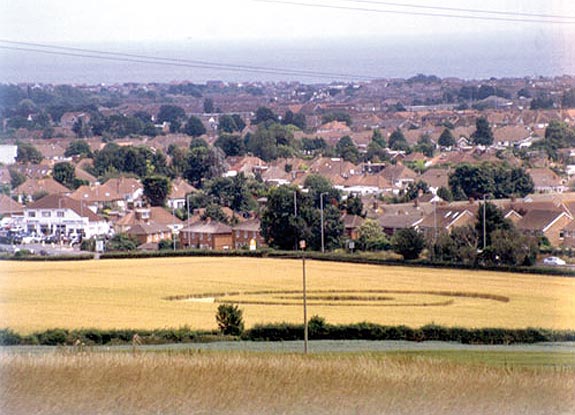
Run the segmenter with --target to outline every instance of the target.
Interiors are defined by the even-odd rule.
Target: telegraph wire
[[[98,59],[112,61],[151,64],[182,67],[204,69],[213,69],[237,72],[245,72],[262,73],[284,75],[295,75],[316,78],[325,78],[327,77],[366,80],[373,80],[378,78],[370,76],[355,74],[324,72],[270,67],[266,67],[220,63],[171,58],[158,57],[125,53],[102,51],[89,49],[16,41],[0,39],[0,43],[5,43],[19,46],[12,46],[0,45],[0,49],[48,54],[52,55],[67,56]]]
[[[575,19],[575,16],[570,16],[550,14],[544,14],[521,12],[514,12],[499,10],[486,10],[467,8],[460,8],[440,6],[432,6],[410,3],[412,4],[381,1],[367,0],[339,0],[352,3],[362,3],[380,5],[395,6],[399,7],[420,9],[439,10],[460,12],[469,13],[489,14],[500,15],[524,17],[534,17],[542,19],[554,19],[554,18],[571,20]]]
[[[250,0],[256,2],[274,4],[280,4],[304,7],[318,8],[340,10],[378,13],[385,14],[393,14],[417,16],[454,18],[460,19],[507,22],[524,23],[568,24],[575,25],[575,21],[555,20],[534,19],[524,18],[515,18],[517,19],[503,17],[487,16],[462,15],[442,13],[433,13],[420,11],[394,10],[363,7],[342,6],[331,4],[307,3],[285,0]]]

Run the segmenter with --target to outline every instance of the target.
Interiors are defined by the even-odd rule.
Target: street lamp
[[[323,200],[323,196],[328,194],[328,192],[324,192],[320,194],[320,212],[321,232],[321,252],[323,253],[325,252],[324,241],[324,213]]]
[[[305,256],[306,240],[299,240],[299,246],[302,251],[302,263],[303,285],[303,300],[304,334],[304,354],[307,354],[308,350],[308,330],[307,307],[307,303],[306,280],[306,275]]]
[[[486,196],[488,195],[484,194],[483,195],[483,251],[485,251],[486,247]]]
[[[189,230],[190,224],[190,217],[189,198],[189,194],[186,194],[186,198],[187,216],[187,247],[189,250],[190,244],[190,234]]]

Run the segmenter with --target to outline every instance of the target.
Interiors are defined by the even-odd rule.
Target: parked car
[[[543,259],[543,263],[546,265],[551,265],[555,266],[566,265],[566,261],[562,260],[561,258],[555,257],[548,257]]]

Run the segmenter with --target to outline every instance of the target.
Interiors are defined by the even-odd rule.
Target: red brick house
[[[225,224],[215,221],[200,221],[182,229],[179,234],[180,239],[180,243],[183,248],[195,248],[213,250],[224,250],[233,249],[233,237],[232,228]]]

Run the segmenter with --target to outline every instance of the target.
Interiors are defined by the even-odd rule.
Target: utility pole
[[[307,303],[306,280],[306,274],[305,255],[306,241],[304,240],[299,241],[299,245],[302,251],[302,264],[303,286],[303,306],[304,328],[304,354],[308,354],[308,330],[307,307]]]
[[[297,191],[294,190],[293,195],[294,193],[294,216],[297,220],[298,211],[297,213]],[[295,249],[297,252],[298,244],[298,236],[296,232],[295,239]]]
[[[325,192],[320,194],[320,212],[321,232],[321,252],[323,253],[325,252],[324,239],[324,215],[323,196],[329,193]]]
[[[486,247],[486,194],[483,194],[483,251],[485,251]]]
[[[190,225],[190,218],[189,199],[189,194],[186,194],[186,198],[187,216],[187,247],[189,250],[190,246],[190,233],[189,229]]]

